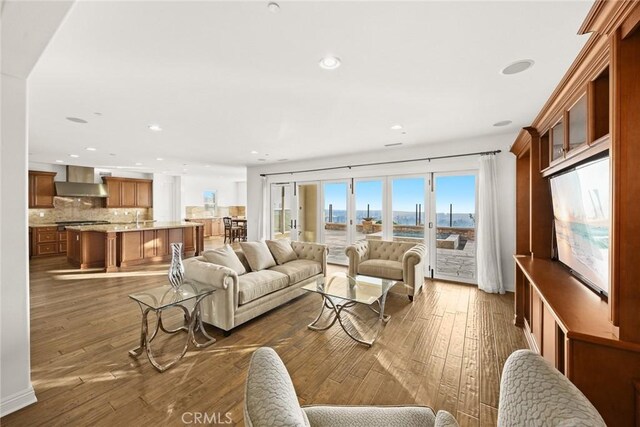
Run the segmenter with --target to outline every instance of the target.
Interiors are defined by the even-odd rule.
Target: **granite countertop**
[[[55,223],[43,223],[41,224],[29,224],[29,227],[35,228],[46,227],[56,227],[59,225]]]
[[[222,219],[222,217],[190,217],[185,219],[186,221],[190,221],[207,220],[211,220]]]
[[[138,231],[160,229],[195,227],[199,225],[198,223],[177,221],[175,222],[140,222],[137,226],[135,223],[127,224],[115,224],[95,225],[73,226],[68,226],[65,228],[69,230],[82,231],[107,232]]]

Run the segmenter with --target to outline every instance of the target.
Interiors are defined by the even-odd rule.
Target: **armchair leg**
[[[228,337],[232,334],[232,330],[225,330],[223,334],[224,334],[224,337]]]
[[[408,295],[408,298],[410,302],[413,302],[414,300],[414,296],[412,295]]]

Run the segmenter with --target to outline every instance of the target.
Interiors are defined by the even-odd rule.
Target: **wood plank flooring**
[[[39,402],[1,419],[2,426],[47,425],[182,425],[194,416],[190,413],[229,414],[234,424],[243,425],[243,389],[251,353],[258,347],[271,346],[277,351],[288,368],[302,404],[422,404],[452,412],[462,426],[488,426],[496,423],[500,373],[506,357],[514,350],[527,347],[522,331],[513,325],[513,295],[491,295],[478,291],[476,287],[428,280],[422,293],[412,305],[404,295],[389,295],[386,310],[392,317],[371,349],[359,345],[347,337],[337,324],[325,332],[315,332],[305,328],[316,316],[320,301],[317,295],[305,295],[240,327],[229,338],[213,327],[206,328],[219,342],[204,350],[190,349],[181,363],[162,374],[154,370],[146,358],[132,359],[126,353],[137,344],[140,332],[140,310],[127,296],[131,292],[156,286],[165,274],[167,266],[163,265],[121,273],[79,272],[67,264],[64,257],[31,260],[31,348],[32,380]],[[356,309],[352,328],[364,334],[371,333],[374,323],[373,312]],[[161,339],[157,348],[167,357],[182,346],[184,335]],[[331,272],[342,268],[331,266]]]

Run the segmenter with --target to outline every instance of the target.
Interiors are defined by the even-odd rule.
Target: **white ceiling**
[[[78,1],[41,58],[30,78],[30,161],[54,163],[56,159],[73,164],[106,167],[125,167],[133,170],[205,173],[217,165],[237,166],[257,164],[260,157],[272,163],[280,159],[296,160],[381,149],[386,143],[423,144],[509,131],[515,135],[520,127],[529,125],[588,38],[575,33],[591,6],[591,1],[551,2],[281,2],[280,13],[270,13],[265,2],[108,2]],[[503,76],[498,70],[518,59],[534,59],[535,67],[519,75]],[[330,54],[340,57],[343,65],[332,72],[318,67],[320,57]],[[514,123],[506,128],[494,128],[492,123],[510,119]],[[70,123],[65,117],[83,117],[89,124]],[[407,135],[389,129],[392,124],[403,124]],[[152,132],[146,126],[158,123],[164,131]]]

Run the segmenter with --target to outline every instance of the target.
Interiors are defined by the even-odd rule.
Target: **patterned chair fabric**
[[[334,406],[324,405],[300,407],[293,384],[283,363],[274,350],[270,348],[260,348],[254,352],[250,364],[245,391],[244,420],[248,427],[270,426],[279,427],[289,426],[332,427],[390,427],[394,426],[409,427],[457,427],[458,425],[452,415],[444,411],[439,411],[437,415],[429,408],[424,406]]]
[[[504,366],[500,387],[500,397],[498,413],[498,427],[525,426],[562,426],[605,427],[604,421],[598,412],[582,393],[562,374],[551,366],[540,355],[528,350],[518,350],[509,356]]]
[[[346,248],[345,252],[349,259],[349,275],[354,276],[359,274],[395,280],[402,281],[410,297],[417,295],[420,291],[424,281],[424,262],[426,255],[426,248],[424,244],[420,244],[379,240],[361,240]]]

